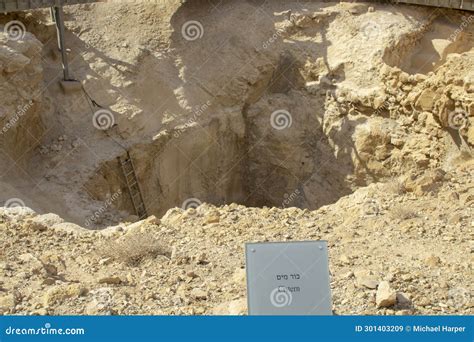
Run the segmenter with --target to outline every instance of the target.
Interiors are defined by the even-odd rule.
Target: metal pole
[[[69,72],[68,60],[67,57],[65,43],[65,30],[64,26],[62,6],[61,5],[57,5],[52,8],[52,11],[57,30],[58,46],[61,52],[64,81],[70,81]]]

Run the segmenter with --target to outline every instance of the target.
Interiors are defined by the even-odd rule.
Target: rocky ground
[[[131,2],[113,1],[65,8],[67,50],[73,76],[82,83],[82,91],[64,93],[58,81],[62,78],[54,26],[45,11],[0,15],[0,216],[0,311],[5,314],[244,314],[246,310],[244,243],[260,241],[328,240],[334,313],[338,314],[472,314],[474,198],[472,150],[474,146],[474,26],[464,12],[378,3],[326,1],[223,1],[211,7],[209,1],[137,1]],[[149,218],[138,222],[117,157],[131,154]],[[98,107],[108,112],[110,126],[97,127]],[[186,209],[188,204],[204,202],[199,207]],[[8,33],[13,21],[18,28]]]
[[[280,206],[287,196],[297,191],[303,194],[294,205],[301,208],[316,209],[371,183],[385,181],[412,171],[444,167],[461,150],[467,151],[474,145],[474,29],[461,11],[437,11],[424,7],[352,2],[310,2],[303,4],[297,1],[247,2],[224,1],[214,8],[206,1],[136,1],[130,4],[119,1],[66,7],[65,14],[71,73],[83,86],[84,92],[63,93],[58,82],[62,75],[53,24],[45,11],[0,16],[0,26],[17,19],[27,29],[22,39],[14,40],[0,29],[0,90],[3,101],[0,107],[0,143],[0,156],[8,162],[0,163],[0,203],[16,197],[38,212],[53,212],[81,226],[114,194],[128,192],[116,158],[127,150],[132,155],[149,213],[157,216],[193,197],[217,205],[234,202],[250,206]],[[104,228],[127,218],[134,210],[127,196],[119,196],[90,227]],[[108,111],[115,124],[104,132],[93,125],[93,117],[96,113],[91,99]],[[197,37],[188,37],[185,29],[196,21]],[[282,119],[283,127],[272,127],[273,113]]]
[[[263,241],[327,240],[329,245],[331,284],[334,314],[474,314],[473,289],[474,165],[472,161],[459,161],[457,166],[447,173],[439,169],[430,173],[414,174],[390,183],[373,184],[316,211],[302,210],[295,208],[250,208],[234,204],[218,207],[206,204],[186,210],[172,209],[160,220],[154,217],[134,223],[123,224],[100,231],[90,231],[64,221],[55,214],[37,215],[30,208],[1,208],[0,239],[2,246],[0,265],[2,269],[0,309],[6,314],[246,314],[246,300],[244,243]]]

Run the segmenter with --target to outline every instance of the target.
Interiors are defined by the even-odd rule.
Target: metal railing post
[[[59,4],[52,7],[52,12],[54,21],[56,25],[57,30],[58,44],[61,54],[62,60],[63,76],[65,82],[70,80],[68,60],[66,51],[65,42],[65,31],[63,18],[63,14],[62,5]]]

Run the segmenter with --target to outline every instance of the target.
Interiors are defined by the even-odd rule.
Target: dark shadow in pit
[[[346,180],[354,171],[352,153],[361,161],[351,138],[356,126],[363,123],[364,119],[343,123],[340,132],[331,133],[338,143],[337,157],[322,128],[326,119],[324,112],[316,110],[304,125],[298,124],[299,115],[294,115],[294,137],[268,130],[271,111],[265,110],[259,111],[259,106],[266,101],[285,104],[293,114],[303,110],[305,103],[305,81],[300,73],[305,60],[298,60],[294,51],[306,51],[306,55],[322,59],[327,71],[326,82],[320,86],[325,95],[318,97],[319,105],[323,107],[326,97],[333,97],[337,84],[345,79],[344,65],[331,69],[326,53],[331,44],[326,35],[327,27],[332,18],[328,17],[316,26],[306,29],[320,36],[320,42],[303,42],[285,37],[286,42],[282,43],[280,33],[276,31],[275,24],[287,12],[309,11],[316,12],[330,4],[318,3],[272,2],[270,6],[260,7],[265,1],[247,1],[248,13],[241,13],[241,24],[238,28],[222,25],[236,18],[230,14],[231,1],[216,9],[202,5],[207,1],[198,1],[184,4],[174,15],[171,22],[174,32],[172,36],[173,47],[187,68],[186,86],[205,89],[214,96],[213,100],[227,107],[238,106],[246,99],[240,113],[245,123],[245,135],[240,156],[235,163],[240,169],[245,168],[244,198],[237,202],[252,206],[299,206],[313,209],[336,201],[341,197],[352,192]],[[183,39],[183,29],[188,21],[213,22],[212,33],[205,26],[201,28],[202,36],[190,41]],[[220,67],[224,72],[219,80],[211,77]],[[207,46],[213,46],[213,50],[200,49],[204,40]],[[272,20],[251,17],[256,13]],[[233,56],[234,64],[226,60],[227,56]],[[223,185],[224,173],[216,186]],[[215,22],[209,19],[215,15]],[[369,177],[377,178],[369,172]],[[342,136],[350,137],[346,141]]]

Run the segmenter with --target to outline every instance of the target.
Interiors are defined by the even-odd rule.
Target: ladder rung
[[[135,170],[133,164],[132,160],[127,152],[125,159],[120,158],[121,165],[123,174],[127,183],[127,185],[132,202],[137,215],[140,218],[144,218],[148,216],[139,185]]]

